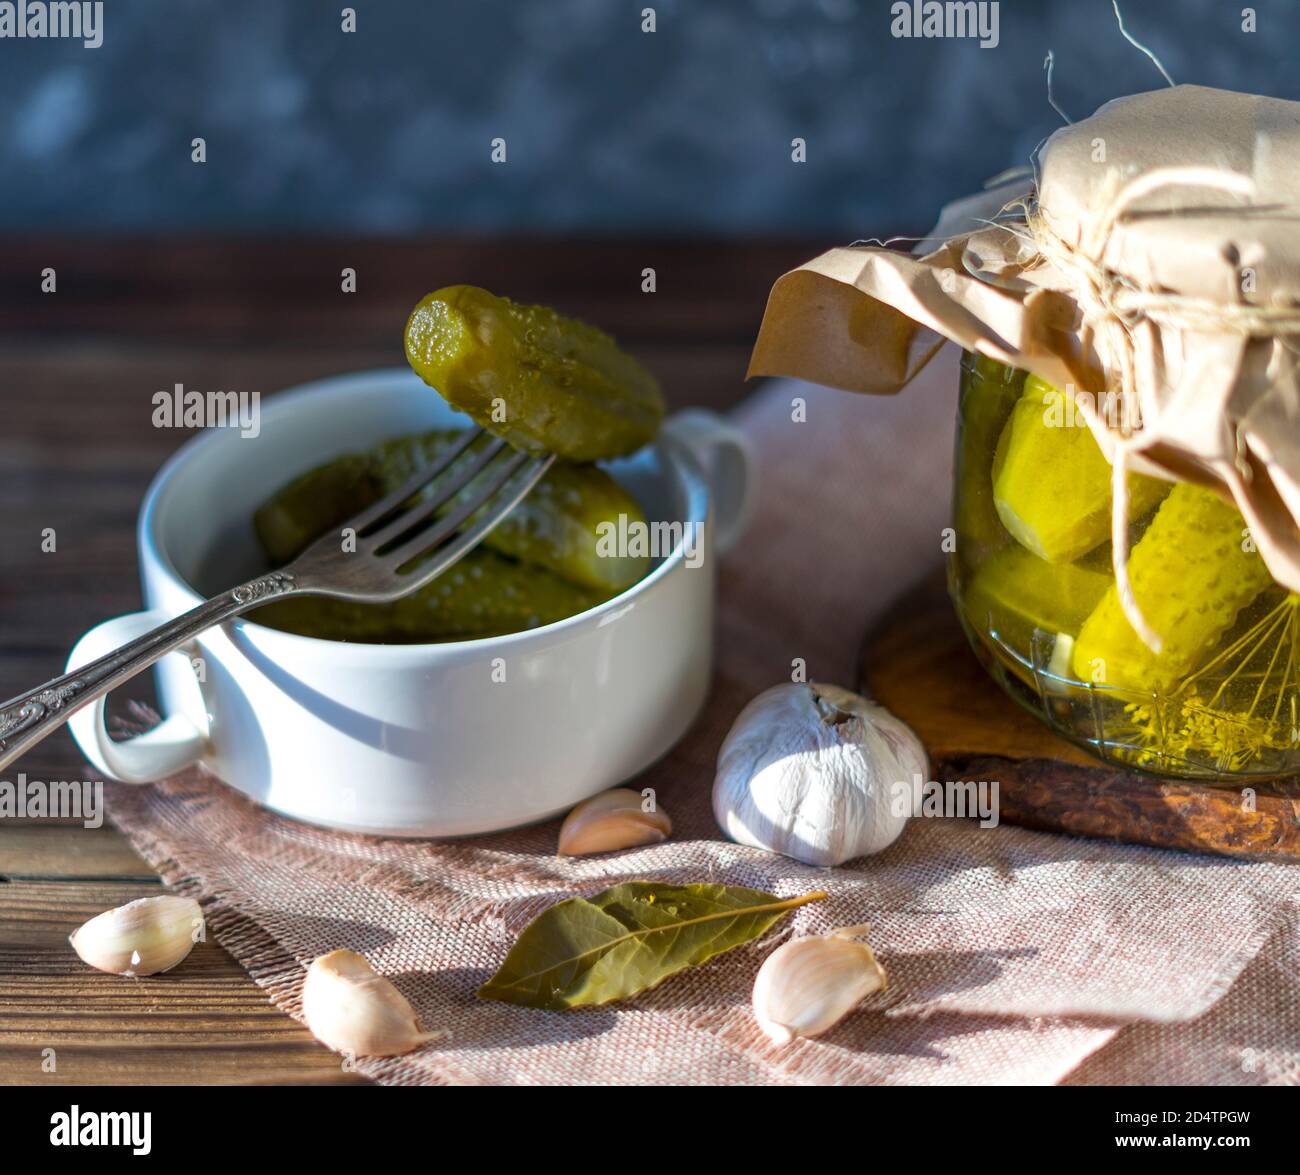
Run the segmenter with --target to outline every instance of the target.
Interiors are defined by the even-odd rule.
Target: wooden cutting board
[[[880,624],[865,639],[858,663],[861,688],[912,726],[930,751],[932,780],[998,780],[1001,821],[1033,828],[1195,852],[1274,860],[1300,860],[1300,780],[1252,781],[1253,810],[1240,782],[1185,781],[1120,770],[1103,763],[1063,739],[1008,698],[975,659],[957,620],[940,570],[901,596]]]

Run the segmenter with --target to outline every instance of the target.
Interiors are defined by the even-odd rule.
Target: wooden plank
[[[751,341],[773,279],[836,242],[824,240],[674,242],[649,240],[393,240],[320,238],[36,238],[6,241],[0,253],[0,331],[29,338],[111,334],[115,339],[197,337],[226,342],[265,339],[329,346],[342,339],[367,340],[389,348],[414,303],[426,292],[453,283],[473,283],[521,301],[545,302],[592,321],[619,337]],[[48,266],[57,271],[57,293],[41,293],[41,272]],[[342,268],[356,270],[357,292],[341,292]],[[656,291],[643,293],[643,272],[655,269]]]
[[[124,1038],[111,1048],[81,1044],[81,1037],[59,1037],[42,1033],[40,1039],[59,1043],[0,1044],[0,1086],[55,1085],[311,1085],[370,1084],[357,1074],[342,1072],[337,1058],[308,1038],[301,1044],[282,1042],[230,1046],[208,1042],[178,1045],[162,1040],[140,1044]],[[41,1069],[47,1047],[55,1048],[56,1073],[48,1074]]]
[[[354,1083],[362,1079],[343,1071],[340,1059],[314,1041],[306,1030],[273,1006],[232,957],[212,941],[199,944],[173,973],[137,979],[104,975],[87,968],[70,948],[66,937],[80,924],[102,910],[156,891],[156,887],[122,882],[102,883],[12,881],[0,885],[0,1054],[0,1084],[65,1083]],[[55,1073],[42,1072],[46,1049],[54,1049]]]
[[[88,828],[76,823],[40,823],[0,821],[0,875],[12,881],[19,879],[112,879],[157,882],[156,876],[118,831],[112,827]]]

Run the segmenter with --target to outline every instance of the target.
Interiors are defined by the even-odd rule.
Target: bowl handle
[[[714,542],[719,553],[725,553],[735,546],[748,526],[754,508],[757,465],[754,447],[746,435],[722,416],[704,408],[690,408],[677,413],[664,422],[662,431],[687,448],[703,469],[709,482],[711,504],[714,514]]]
[[[104,720],[106,695],[74,713],[68,720],[68,726],[78,746],[95,767],[108,778],[127,783],[143,783],[161,779],[199,761],[207,750],[207,735],[188,718],[179,714],[168,717],[151,730],[124,741],[110,739]],[[83,636],[69,655],[67,671],[73,671],[168,622],[172,616],[159,611],[146,611],[116,617],[94,627]],[[189,647],[168,655],[197,656],[197,648]]]

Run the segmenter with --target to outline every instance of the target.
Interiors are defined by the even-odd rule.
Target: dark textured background
[[[1059,121],[1047,103],[1041,62],[1049,46],[1057,51],[1056,92],[1065,111],[1079,118],[1110,97],[1163,84],[1153,65],[1121,39],[1108,0],[1002,0],[998,48],[962,41],[893,39],[888,0],[658,0],[656,33],[639,31],[644,0],[359,0],[357,33],[339,31],[341,4],[319,0],[106,0],[104,46],[94,51],[69,42],[0,40],[0,230],[613,233],[799,233],[853,236],[926,227],[938,204],[1025,157]],[[1175,79],[1300,98],[1300,2],[1268,0],[1257,5],[1259,32],[1241,32],[1241,5],[1220,0],[1127,0],[1129,29],[1161,56]],[[488,161],[493,136],[508,140],[508,164]],[[190,163],[190,140],[206,137],[209,163]],[[790,162],[790,140],[807,139],[808,163]]]

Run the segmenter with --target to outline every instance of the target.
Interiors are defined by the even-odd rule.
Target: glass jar
[[[1120,610],[1111,563],[1111,468],[1073,401],[1044,381],[969,353],[963,359],[956,439],[954,494],[955,548],[949,558],[949,588],[975,654],[1009,695],[1068,739],[1114,765],[1187,778],[1275,777],[1300,772],[1300,597],[1273,582],[1240,515],[1225,499],[1203,487],[1129,475],[1129,575],[1142,614],[1162,640],[1159,655],[1145,645]]]

